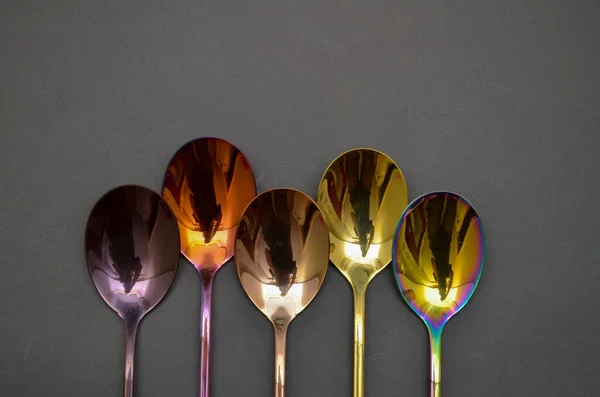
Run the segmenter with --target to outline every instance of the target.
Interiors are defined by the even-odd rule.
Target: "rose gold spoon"
[[[329,254],[329,232],[322,214],[314,201],[304,193],[289,189],[275,189],[263,193],[254,199],[246,209],[237,231],[235,243],[235,261],[240,281],[248,296],[273,324],[275,333],[275,397],[284,397],[285,387],[285,349],[287,328],[289,324],[312,300],[320,289],[327,271]]]
[[[209,397],[209,386],[211,294],[214,277],[219,268],[231,258],[233,253],[235,230],[245,207],[256,195],[256,187],[253,172],[247,159],[242,152],[229,142],[218,138],[201,138],[183,145],[173,157],[165,174],[162,194],[177,218],[181,239],[181,252],[194,266],[201,275],[202,315],[201,322],[200,397]]]

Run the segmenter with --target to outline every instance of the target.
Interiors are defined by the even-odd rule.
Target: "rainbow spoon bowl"
[[[400,292],[407,303],[425,323],[429,331],[431,347],[431,397],[440,397],[441,363],[441,334],[444,326],[448,320],[464,307],[471,297],[480,279],[484,263],[485,245],[484,233],[480,217],[474,208],[466,199],[455,193],[439,191],[426,194],[413,201],[407,208],[401,218],[393,241],[393,264]]]

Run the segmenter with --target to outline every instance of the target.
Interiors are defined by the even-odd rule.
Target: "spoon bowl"
[[[407,203],[407,187],[402,172],[392,159],[383,153],[372,149],[353,149],[342,154],[333,161],[323,175],[318,189],[318,203],[322,209],[330,230],[331,248],[330,259],[350,283],[353,291],[355,311],[354,340],[354,376],[353,393],[354,397],[364,397],[364,339],[365,329],[364,318],[366,289],[369,283],[391,260],[393,236],[398,222]]]
[[[413,311],[423,319],[430,333],[431,351],[431,396],[439,397],[441,374],[441,333],[448,320],[464,307],[471,297],[480,279],[484,263],[485,241],[481,220],[473,206],[463,197],[451,192],[432,192],[416,199],[408,206],[399,223],[394,240],[394,268],[399,288],[403,297]]]
[[[115,188],[103,195],[93,208],[88,219],[85,232],[85,256],[89,272],[95,286],[104,301],[123,319],[126,333],[126,357],[124,389],[124,396],[131,397],[133,393],[133,373],[135,338],[139,321],[162,300],[171,286],[178,267],[179,249],[179,235],[176,221],[170,209],[157,193],[140,186],[127,185]]]
[[[218,138],[206,137],[191,141],[181,147],[171,159],[164,177],[162,195],[173,211],[178,221],[181,238],[181,252],[203,276],[215,272],[233,256],[233,242],[235,231],[244,209],[256,195],[256,185],[253,171],[247,158],[237,147],[225,140]]]
[[[327,226],[321,211],[312,199],[299,191],[288,189],[275,189],[260,194],[247,207],[237,230],[235,246],[235,261],[238,275],[241,283],[248,296],[258,309],[264,313],[274,325],[276,344],[275,397],[284,397],[285,371],[285,341],[288,325],[313,299],[321,287],[327,271],[329,251],[329,235]]]
[[[199,397],[209,397],[210,329],[212,286],[215,273],[233,256],[235,231],[244,209],[256,195],[256,185],[253,172],[247,158],[238,148],[223,139],[207,137],[197,139],[187,143],[178,150],[170,161],[164,178],[162,194],[176,216],[181,238],[181,252],[194,266],[201,276],[201,340]]]

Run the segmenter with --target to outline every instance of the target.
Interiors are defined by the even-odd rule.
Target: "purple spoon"
[[[140,186],[127,185],[118,187],[104,194],[95,205],[88,218],[85,233],[85,256],[89,272],[94,284],[102,298],[122,319],[124,323],[126,340],[125,355],[124,397],[133,397],[134,354],[137,329],[141,319],[160,302],[170,288],[178,267],[179,257],[179,238],[177,222],[168,206],[157,193]]]

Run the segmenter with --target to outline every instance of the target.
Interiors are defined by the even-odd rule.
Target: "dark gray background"
[[[117,184],[134,183],[158,189],[169,157],[187,140],[208,134],[229,139],[246,152],[256,171],[259,191],[286,185],[314,195],[322,172],[334,157],[353,146],[381,148],[399,163],[408,182],[410,198],[434,189],[456,190],[472,201],[482,215],[487,234],[487,260],[481,283],[469,305],[447,325],[443,340],[443,396],[592,396],[600,386],[599,224],[600,130],[600,4],[596,1],[507,0],[419,1],[184,1],[1,1],[0,10],[0,394],[4,396],[118,396],[121,392],[123,333],[118,317],[102,302],[89,279],[83,259],[83,230],[89,210],[100,195]],[[291,324],[288,343],[287,396],[350,397],[352,384],[352,303],[350,287],[332,266],[324,286],[314,303]],[[197,396],[199,336],[199,280],[193,268],[182,261],[175,283],[166,300],[143,321],[138,340],[136,382],[138,396]],[[246,297],[229,262],[217,276],[214,292],[211,388],[213,396],[272,396],[273,344],[271,325]],[[389,268],[371,284],[367,299],[366,396],[427,396],[429,352],[425,327],[402,301]]]

